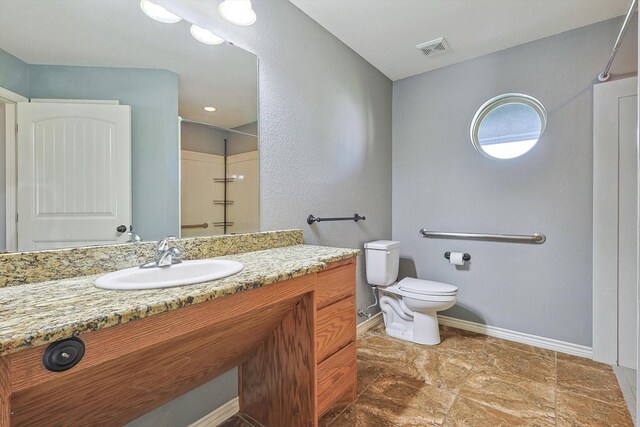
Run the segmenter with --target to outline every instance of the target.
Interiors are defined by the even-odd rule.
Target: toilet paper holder
[[[470,261],[471,259],[471,258],[470,254],[466,253],[464,253],[463,256],[463,260],[466,261]],[[444,258],[449,259],[450,259],[451,252],[448,251],[444,253]]]

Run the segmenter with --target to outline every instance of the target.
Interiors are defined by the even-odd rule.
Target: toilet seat
[[[438,302],[438,301],[442,302],[455,300],[457,297],[457,293],[453,293],[448,295],[444,294],[438,294],[420,293],[408,291],[401,289],[398,281],[392,285],[387,287],[378,287],[378,289],[382,294],[387,293],[393,294],[401,297],[412,298],[417,300]]]
[[[457,287],[453,285],[445,283],[427,280],[411,278],[404,278],[397,284],[398,288],[406,292],[421,295],[447,296],[457,295]]]

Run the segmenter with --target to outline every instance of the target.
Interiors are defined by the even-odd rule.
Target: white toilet
[[[449,284],[439,282],[409,278],[396,282],[398,274],[399,262],[399,241],[378,240],[364,244],[365,252],[366,272],[367,280],[370,285],[378,288],[380,299],[380,306],[383,314],[386,332],[389,336],[421,344],[435,345],[440,343],[437,312],[452,307],[456,301],[457,287]]]

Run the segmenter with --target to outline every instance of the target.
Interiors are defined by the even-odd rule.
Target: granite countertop
[[[295,245],[278,248],[225,256],[220,258],[235,260],[245,263],[244,269],[236,275],[200,284],[152,290],[118,291],[100,289],[94,286],[94,280],[101,275],[85,276],[61,280],[27,284],[0,288],[0,356],[24,350],[87,332],[109,327],[191,305],[249,290],[296,277],[321,271],[331,262],[349,258],[359,254],[360,250],[308,245]]]

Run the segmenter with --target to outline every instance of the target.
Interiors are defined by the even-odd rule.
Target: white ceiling
[[[391,79],[396,80],[576,28],[625,14],[631,0],[289,0],[295,5]],[[444,36],[450,47],[450,52],[433,57],[426,57],[414,46]]]
[[[183,118],[227,128],[235,127],[257,120],[257,58],[252,54],[229,44],[210,46],[197,42],[189,33],[189,24],[184,21],[174,24],[164,24],[154,21],[142,13],[138,0],[0,0],[0,48],[30,64],[67,65],[166,69],[179,74],[179,113]],[[217,113],[207,113],[201,108],[209,105],[218,107]]]

